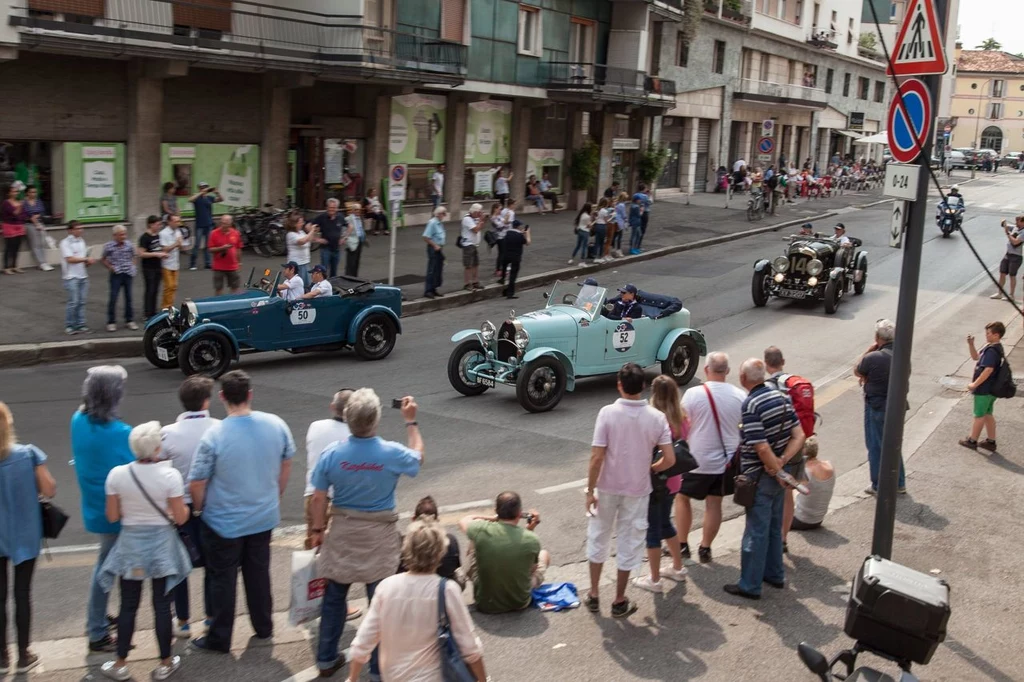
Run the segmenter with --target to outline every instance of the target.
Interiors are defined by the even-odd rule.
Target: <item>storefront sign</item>
[[[173,192],[177,198],[177,204],[183,216],[194,216],[193,205],[187,200],[198,191],[198,182],[205,182],[216,188],[223,200],[213,205],[214,214],[218,215],[227,212],[232,208],[255,206],[258,202],[260,159],[259,145],[208,144],[183,145],[162,144],[161,181],[174,183]]]
[[[640,148],[640,139],[636,138],[613,138],[612,143],[612,150],[636,150]]]
[[[848,115],[848,129],[862,131],[864,130],[865,116],[864,112],[850,112]]]
[[[510,159],[510,138],[512,103],[508,101],[496,100],[468,103],[465,158],[466,164],[499,164],[508,163]]]
[[[120,143],[100,144],[64,143],[65,214],[68,219],[75,219],[85,222],[101,222],[123,220],[125,216],[124,196],[125,192],[125,176],[124,145]]]
[[[490,195],[493,190],[493,172],[489,170],[482,171],[478,171],[474,173],[474,195]]]
[[[392,97],[389,140],[389,164],[436,164],[443,163],[445,154],[445,134],[447,97],[414,93]]]
[[[328,185],[342,184],[344,150],[341,139],[328,139],[324,141],[324,183]]]

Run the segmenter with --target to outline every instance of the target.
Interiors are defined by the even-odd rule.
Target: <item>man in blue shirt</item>
[[[257,638],[267,641],[273,633],[270,569],[270,531],[280,523],[279,500],[288,482],[295,445],[289,427],[276,415],[251,410],[252,393],[250,378],[244,371],[234,370],[222,376],[220,396],[228,416],[205,433],[198,446],[190,472],[190,488],[195,514],[202,514],[201,536],[206,555],[206,571],[210,586],[210,617],[212,621],[206,636],[191,641],[193,647],[202,651],[229,652],[234,624],[238,568],[241,568],[250,618]]]
[[[446,240],[446,235],[443,224],[448,215],[446,207],[440,206],[433,211],[433,216],[427,224],[423,233],[423,238],[426,243],[427,263],[427,268],[424,297],[433,298],[444,296],[436,290],[441,286],[443,265],[445,259],[443,250]]]
[[[641,216],[640,238],[637,244],[637,249],[639,250],[642,240],[645,235],[648,224],[651,208],[653,200],[647,187],[645,184],[639,184],[638,190],[633,199],[639,201],[643,207],[643,212]]]
[[[201,242],[205,269],[211,269],[211,258],[208,248],[208,239],[213,226],[213,204],[224,200],[222,196],[206,182],[199,182],[198,187],[199,191],[188,200],[194,205],[195,229],[195,235],[190,260],[190,270],[195,271],[197,267],[197,258]]]
[[[635,299],[639,289],[632,284],[627,284],[622,288],[618,289],[620,296],[609,301],[614,307],[612,311],[606,315],[609,319],[622,320],[630,322],[638,318],[643,317],[643,310],[640,303]]]
[[[393,574],[399,565],[401,541],[397,528],[395,492],[400,476],[416,477],[424,461],[424,447],[416,419],[417,405],[411,396],[402,398],[401,409],[408,434],[408,447],[376,436],[381,416],[381,400],[372,389],[362,388],[352,393],[345,407],[344,416],[352,435],[347,441],[332,443],[322,454],[312,474],[311,482],[315,489],[310,512],[312,519],[326,519],[327,491],[333,489],[330,529],[325,536],[325,527],[312,528],[311,545],[322,546],[319,563],[320,576],[327,579],[322,608],[317,659],[321,677],[329,677],[346,663],[337,649],[347,613],[347,594],[352,583],[365,583],[368,600],[372,600],[375,589],[380,581]],[[376,650],[370,661],[371,674],[378,674]]]
[[[754,504],[747,508],[741,555],[741,576],[738,583],[725,585],[724,589],[728,594],[759,600],[763,582],[781,590],[785,585],[782,539],[784,488],[776,479],[776,474],[785,468],[790,475],[797,465],[789,463],[802,449],[805,437],[791,402],[783,393],[768,386],[765,362],[752,357],[741,365],[740,383],[749,393],[742,406],[741,419],[740,469],[742,473],[756,481]]]

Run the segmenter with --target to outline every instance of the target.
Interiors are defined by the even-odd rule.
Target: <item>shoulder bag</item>
[[[691,472],[699,466],[689,450],[688,444],[685,439],[678,439],[673,442],[673,448],[675,455],[675,462],[672,467],[660,472],[651,471],[652,495],[657,499],[662,499],[669,494],[667,483],[669,478]],[[660,448],[655,446],[652,453],[652,463],[657,461],[661,456]]]
[[[48,539],[56,539],[69,519],[68,515],[61,509],[50,501],[46,500],[40,500],[40,509],[42,517],[42,537]]]
[[[447,579],[442,577],[440,581],[438,595],[438,627],[437,634],[440,651],[441,665],[441,676],[444,682],[476,682],[476,677],[468,668],[459,651],[450,627],[450,623],[446,612],[445,595],[445,588]]]
[[[168,515],[165,510],[161,509],[153,500],[144,488],[135,473],[131,465],[128,468],[130,474],[135,483],[147,501],[171,526],[175,528],[181,541],[188,553],[193,566],[197,566],[201,561],[201,555],[193,541],[192,537],[187,533],[183,527],[179,527]]]
[[[725,445],[719,417],[713,395],[706,382],[703,386],[707,394],[709,403],[716,426],[723,452],[727,460],[726,468],[722,477],[722,483],[721,496],[726,496],[734,493],[735,487],[735,480],[739,472],[739,462],[740,458],[739,449],[730,457]]]

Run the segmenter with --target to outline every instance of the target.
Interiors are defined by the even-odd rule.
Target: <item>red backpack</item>
[[[770,381],[776,389],[787,395],[793,405],[795,412],[805,436],[814,435],[816,423],[819,417],[814,408],[814,387],[810,381],[798,375],[782,374]]]

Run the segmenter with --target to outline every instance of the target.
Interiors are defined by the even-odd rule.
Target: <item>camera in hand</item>
[[[397,398],[392,400],[392,405],[390,406],[394,409],[401,409],[403,405],[403,398]]]

